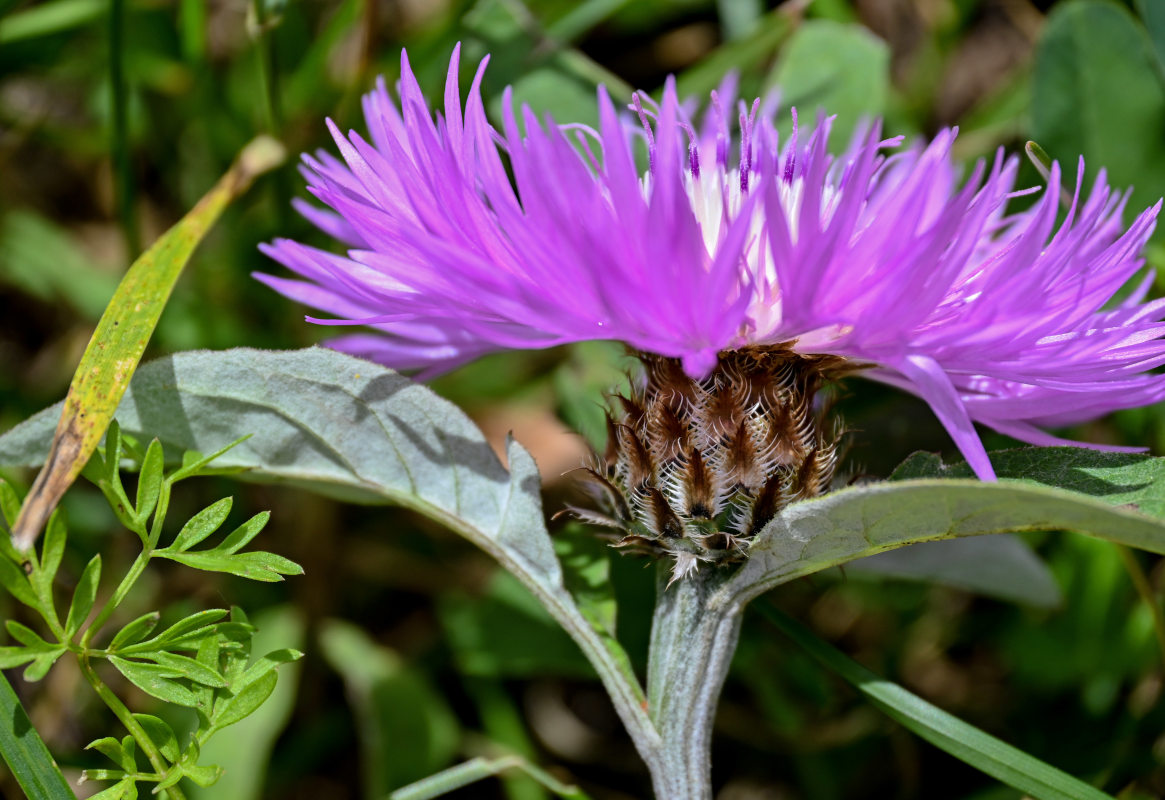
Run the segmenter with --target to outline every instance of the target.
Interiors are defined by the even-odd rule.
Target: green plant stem
[[[77,655],[81,671],[96,693],[102,699],[132,736],[158,775],[165,775],[168,770],[166,763],[154,743],[126,706],[101,680],[89,662],[89,657],[85,651]],[[171,800],[185,800],[185,795],[177,784],[164,790]]]
[[[1138,594],[1151,612],[1156,640],[1162,656],[1162,664],[1165,665],[1165,614],[1162,610],[1161,604],[1155,594],[1146,574],[1130,549],[1123,545],[1113,543]]]
[[[114,170],[116,203],[125,236],[129,260],[135,258],[141,250],[140,231],[134,211],[134,185],[130,159],[128,137],[128,94],[124,71],[125,23],[125,0],[110,0],[109,15],[109,70],[111,89],[111,131],[112,135],[111,152]]]
[[[152,555],[152,550],[144,550],[135,560],[117,588],[105,603],[92,624],[88,626],[81,640],[81,648],[87,650],[94,637],[107,622],[145,569]]]
[[[256,25],[254,37],[259,66],[259,73],[264,99],[264,109],[268,131],[272,136],[277,136],[282,127],[282,108],[279,96],[277,54],[270,38],[269,23],[263,0],[252,0],[252,8]]]
[[[711,749],[712,725],[719,698],[738,640],[744,604],[739,598],[722,590],[730,575],[723,570],[703,569],[670,585],[665,568],[657,576],[657,602],[652,623],[647,676],[648,712],[660,739],[656,750],[645,753],[657,798],[672,800],[710,800],[714,796],[711,775]]]

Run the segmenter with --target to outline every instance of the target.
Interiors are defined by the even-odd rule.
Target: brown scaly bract
[[[677,359],[639,353],[646,374],[627,397],[617,396],[608,415],[608,447],[604,456],[595,455],[579,474],[602,510],[568,508],[579,519],[623,532],[615,546],[634,552],[674,559],[672,581],[696,570],[700,562],[727,564],[746,560],[751,539],[788,503],[825,493],[832,480],[836,463],[836,430],[827,436],[813,398],[824,382],[856,369],[853,363],[834,356],[802,356],[784,344],[722,352],[716,369],[702,381],[688,378]]]

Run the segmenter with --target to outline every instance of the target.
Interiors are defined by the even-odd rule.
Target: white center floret
[[[739,170],[735,168],[714,167],[702,170],[697,178],[687,171],[684,175],[684,184],[694,216],[700,228],[709,259],[714,258],[729,227],[739,216],[745,195],[742,191]],[[749,330],[742,332],[742,337],[755,342],[757,338],[779,330],[782,318],[780,289],[772,252],[767,239],[766,209],[763,203],[756,203],[753,209],[742,257],[754,283],[754,301],[751,305]],[[804,180],[799,176],[790,181],[776,179],[778,195],[792,243],[797,244],[805,189]],[[827,223],[835,209],[840,192],[828,183],[824,188],[821,214],[823,223]]]

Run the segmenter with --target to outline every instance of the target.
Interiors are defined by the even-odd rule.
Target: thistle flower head
[[[602,512],[570,506],[566,509],[582,520],[619,531],[616,547],[674,560],[674,578],[696,569],[700,562],[727,564],[745,559],[751,539],[789,502],[819,495],[830,486],[836,462],[835,435],[826,429],[821,406],[813,398],[823,380],[839,377],[853,366],[835,356],[804,356],[783,345],[725,351],[715,369],[703,379],[691,379],[677,359],[644,354],[645,374],[628,396],[616,396],[617,407],[609,416],[607,454],[578,471]]]
[[[442,108],[434,117],[403,55],[397,102],[382,83],[363,100],[370,139],[330,126],[343,161],[322,152],[303,159],[309,189],[330,211],[300,203],[301,213],[348,246],[344,256],[281,239],[263,249],[300,278],[258,277],[288,296],[332,315],[320,324],[369,326],[376,331],[336,339],[332,345],[426,377],[492,351],[597,339],[621,340],[643,354],[648,379],[614,416],[613,453],[591,465],[592,482],[611,498],[608,517],[635,534],[627,545],[656,548],[677,529],[705,555],[726,558],[781,503],[822,490],[832,471],[831,439],[816,419],[811,397],[821,379],[853,367],[926,400],[981,478],[994,476],[973,421],[1036,445],[1059,442],[1041,428],[1072,423],[1165,398],[1165,378],[1151,372],[1165,361],[1165,300],[1145,301],[1151,277],[1118,302],[1113,295],[1143,267],[1139,254],[1153,229],[1160,203],[1122,226],[1126,196],[1109,189],[1102,172],[1087,192],[1079,164],[1069,207],[1058,220],[1064,180],[1058,165],[1026,209],[1015,211],[1017,158],[1000,155],[961,174],[950,158],[955,131],[943,131],[925,146],[883,137],[877,123],[860,130],[840,157],[829,154],[830,119],[798,127],[781,140],[772,102],[737,102],[730,82],[712,95],[702,115],[680,100],[670,80],[658,104],[641,95],[622,112],[600,87],[598,128],[543,121],[504,92],[500,129],[489,124],[480,95],[483,60],[462,104],[456,51],[450,64]]]

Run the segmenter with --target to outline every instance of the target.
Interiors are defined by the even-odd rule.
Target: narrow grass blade
[[[232,167],[183,219],[168,231],[130,267],[101,318],[73,378],[45,466],[38,475],[13,528],[13,542],[23,552],[31,546],[62,495],[79,474],[109,424],[149,340],[178,277],[198,242],[230,201],[242,193],[258,175],[276,166],[285,157],[282,145],[268,137],[259,137],[246,146]]]
[[[962,721],[895,684],[879,677],[818,637],[807,628],[784,614],[767,602],[757,606],[765,617],[824,666],[851,684],[879,709],[909,730],[965,763],[1038,800],[1112,800],[1111,796],[1076,778]]]
[[[33,726],[13,689],[5,677],[0,673],[0,753],[29,800],[75,800],[75,797],[44,743]]]
[[[101,17],[107,7],[107,0],[55,0],[33,5],[26,9],[10,14],[0,21],[0,44],[7,44],[57,33],[86,25]]]
[[[516,756],[505,756],[493,759],[478,757],[397,790],[391,794],[389,800],[430,800],[479,781],[499,774],[510,769],[518,769],[524,771],[557,796],[566,800],[587,800],[587,795],[576,787],[562,783],[543,770]]]

